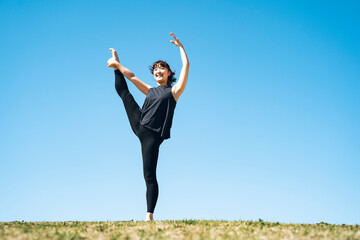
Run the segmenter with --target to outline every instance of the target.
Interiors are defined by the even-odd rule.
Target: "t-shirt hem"
[[[162,138],[165,140],[170,138],[170,136],[165,136],[165,137],[159,133],[162,131],[160,130],[162,129],[158,130],[154,129],[147,125],[140,122],[140,124],[144,126],[146,128],[152,131],[156,131],[155,132],[160,134],[161,139]]]

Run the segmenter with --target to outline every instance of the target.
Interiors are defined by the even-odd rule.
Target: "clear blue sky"
[[[110,46],[118,51],[121,62],[147,84],[157,86],[147,67],[159,59],[167,60],[178,76],[182,66],[179,49],[171,43],[170,32],[174,32],[183,44],[191,63],[187,87],[176,106],[170,138],[161,145],[157,173],[159,184],[159,197],[154,216],[155,220],[178,219],[257,220],[299,223],[316,223],[321,221],[340,224],[360,224],[360,27],[360,3],[356,1],[194,1],[20,1],[0,0],[0,221],[68,221],[144,220],[146,212],[145,183],[142,173],[142,161],[139,141],[131,130],[123,105],[114,88],[114,72],[107,67],[106,60],[111,57]],[[141,107],[146,97],[129,81],[130,90]]]

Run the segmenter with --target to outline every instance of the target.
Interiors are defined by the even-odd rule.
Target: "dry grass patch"
[[[96,222],[81,222],[77,221],[59,222],[0,222],[0,239],[65,239],[73,240],[82,239],[107,239],[111,240],[120,239],[192,239],[196,240],[205,239],[360,239],[360,225],[336,225],[324,223],[314,224],[284,224],[260,221],[222,221],[200,220],[161,221],[147,222],[122,221]]]

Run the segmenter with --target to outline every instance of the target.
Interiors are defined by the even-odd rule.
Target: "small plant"
[[[263,226],[265,226],[265,221],[264,223],[263,219],[259,219],[260,224]]]
[[[197,221],[193,220],[189,219],[191,220],[188,220],[186,219],[182,221],[186,224],[192,225],[197,223]]]

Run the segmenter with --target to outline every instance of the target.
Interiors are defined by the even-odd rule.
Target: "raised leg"
[[[129,91],[127,84],[123,75],[120,71],[121,70],[114,70],[115,76],[115,88],[118,94],[121,98],[123,102],[132,130],[138,137],[140,123],[141,113],[140,107],[139,106],[132,95]]]

